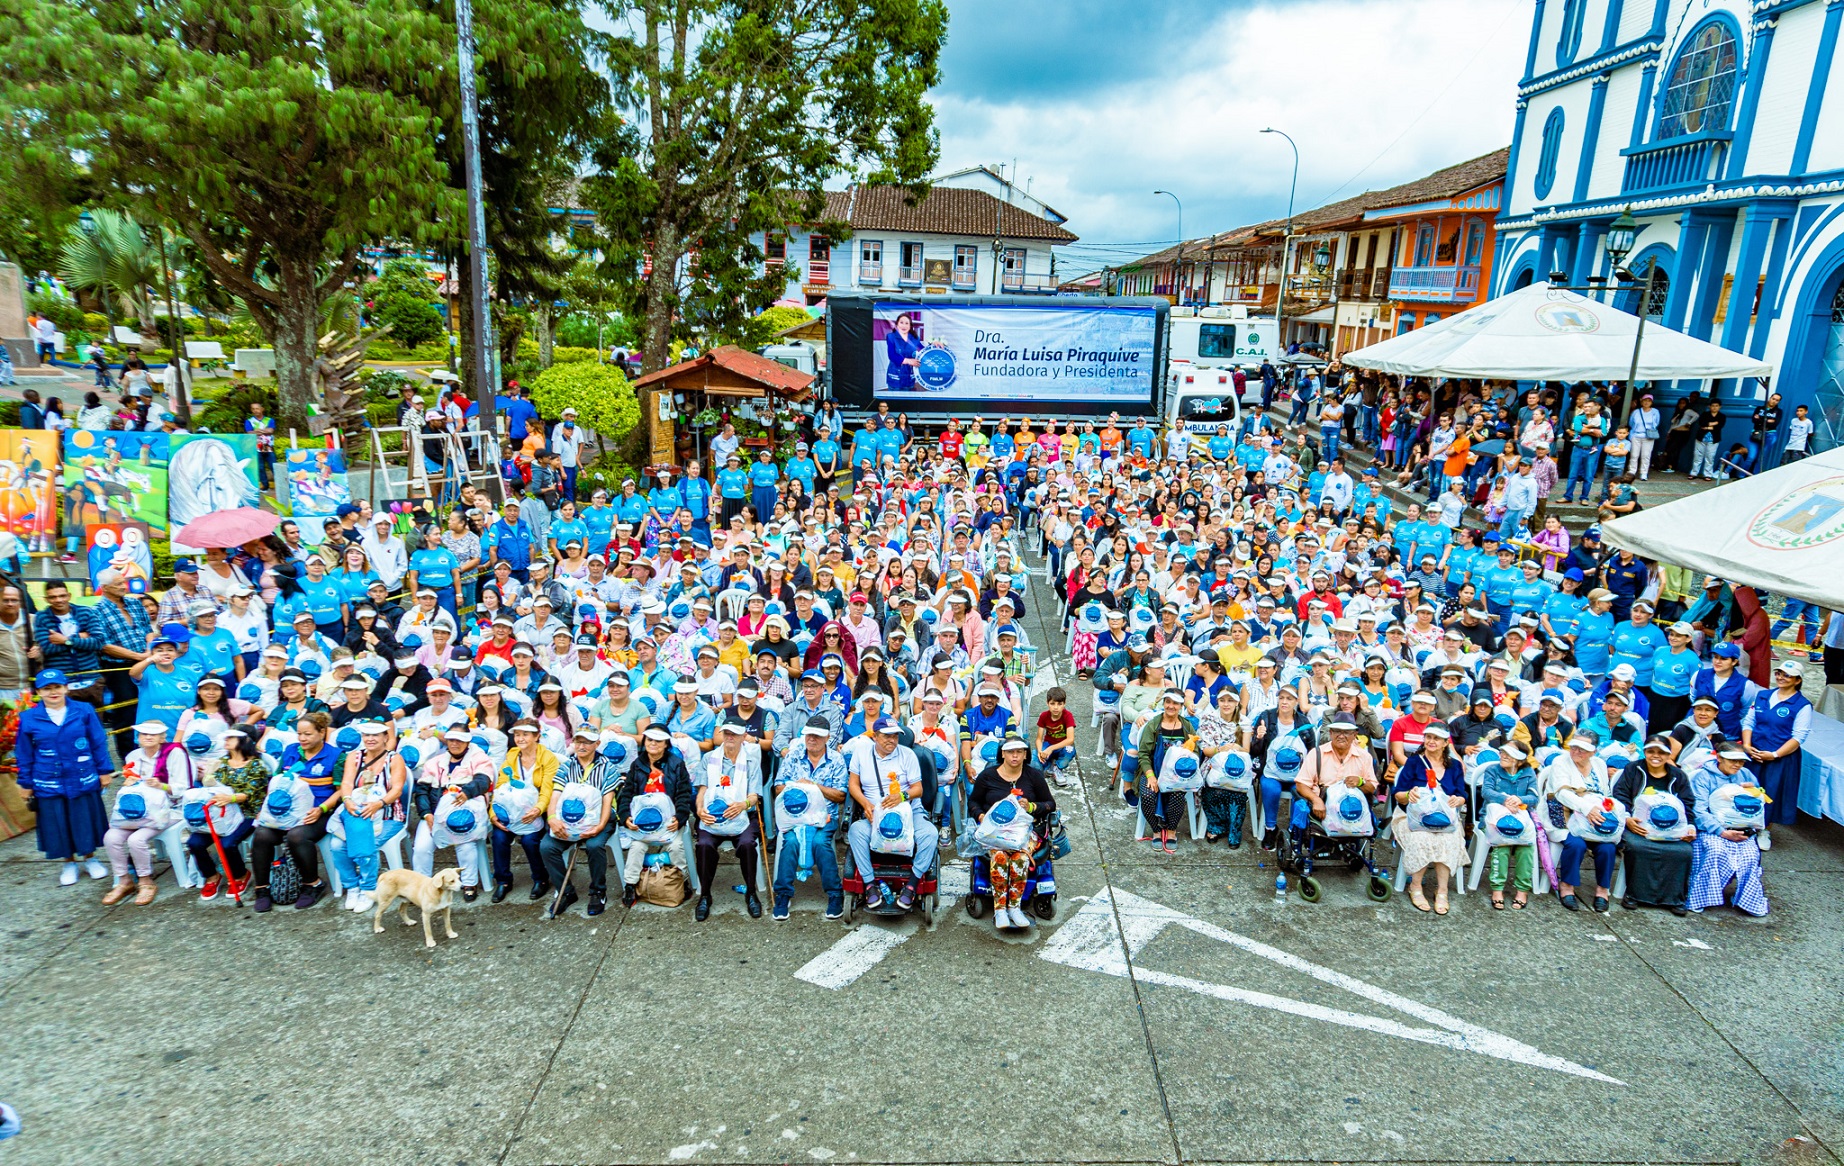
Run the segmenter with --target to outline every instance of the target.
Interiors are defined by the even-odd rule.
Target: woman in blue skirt
[[[67,886],[77,883],[79,861],[92,879],[101,880],[108,876],[108,868],[94,856],[109,825],[100,790],[113,778],[107,735],[92,705],[67,700],[68,678],[60,669],[46,669],[37,674],[34,687],[40,703],[20,713],[15,750],[20,782],[36,799],[38,848],[50,859],[64,861],[59,884]]]

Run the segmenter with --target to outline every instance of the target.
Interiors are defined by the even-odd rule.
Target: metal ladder
[[[375,506],[381,500],[406,500],[414,496],[432,498],[438,506],[448,506],[458,498],[462,485],[469,482],[493,494],[492,483],[498,479],[501,435],[495,431],[469,430],[445,433],[447,452],[445,460],[449,472],[431,479],[423,460],[421,442],[424,434],[400,426],[370,427],[370,464],[368,490]],[[400,436],[399,449],[386,450],[384,438],[392,433]],[[461,473],[452,472],[456,466],[465,467]]]

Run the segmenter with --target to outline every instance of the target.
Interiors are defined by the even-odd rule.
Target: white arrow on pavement
[[[1198,994],[1459,1051],[1464,1051],[1622,1086],[1624,1082],[1568,1060],[1548,1054],[1502,1034],[1462,1020],[1430,1006],[1123,891],[1103,891],[1064,923],[1038,954],[1040,959],[1084,970],[1189,990]],[[1396,1020],[1152,970],[1133,962],[1142,949],[1167,926],[1177,926],[1268,960],[1434,1027],[1423,1027]]]

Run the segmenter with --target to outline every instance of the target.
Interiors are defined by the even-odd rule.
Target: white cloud
[[[1019,180],[1030,179],[1032,192],[1071,217],[1070,227],[1092,243],[1174,238],[1172,201],[1149,193],[1155,186],[1175,191],[1185,202],[1185,233],[1190,237],[1284,214],[1293,157],[1284,140],[1258,131],[1269,124],[1289,132],[1300,146],[1298,208],[1407,180],[1508,144],[1529,29],[1532,0],[1269,0],[1199,25],[1186,43],[1170,45],[1168,72],[1119,82],[1098,76],[1089,92],[1038,102],[1016,98],[996,102],[965,94],[974,84],[937,97],[943,168],[1016,160]],[[1092,26],[1088,35],[1107,36],[1105,26]]]

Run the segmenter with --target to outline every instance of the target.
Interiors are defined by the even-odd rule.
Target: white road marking
[[[914,930],[894,930],[879,926],[867,925],[850,932],[795,972],[795,978],[826,989],[837,990],[847,986],[884,959],[890,952],[909,939]]]
[[[1673,946],[1683,947],[1698,950],[1708,951],[1713,950],[1712,946],[1694,937],[1690,939],[1681,941],[1676,939],[1672,941]]]
[[[1619,942],[1616,936],[1601,934],[1594,934],[1589,937],[1594,941],[1608,943]]]
[[[1428,1005],[1125,892],[1104,890],[1061,926],[1038,954],[1041,959],[1084,970],[1179,988],[1207,996],[1404,1039],[1477,1054],[1618,1085],[1626,1083],[1563,1058],[1553,1056],[1504,1035],[1460,1019]],[[1413,1026],[1400,1021],[1148,969],[1133,961],[1150,941],[1172,924],[1267,960],[1406,1015],[1433,1027]]]

